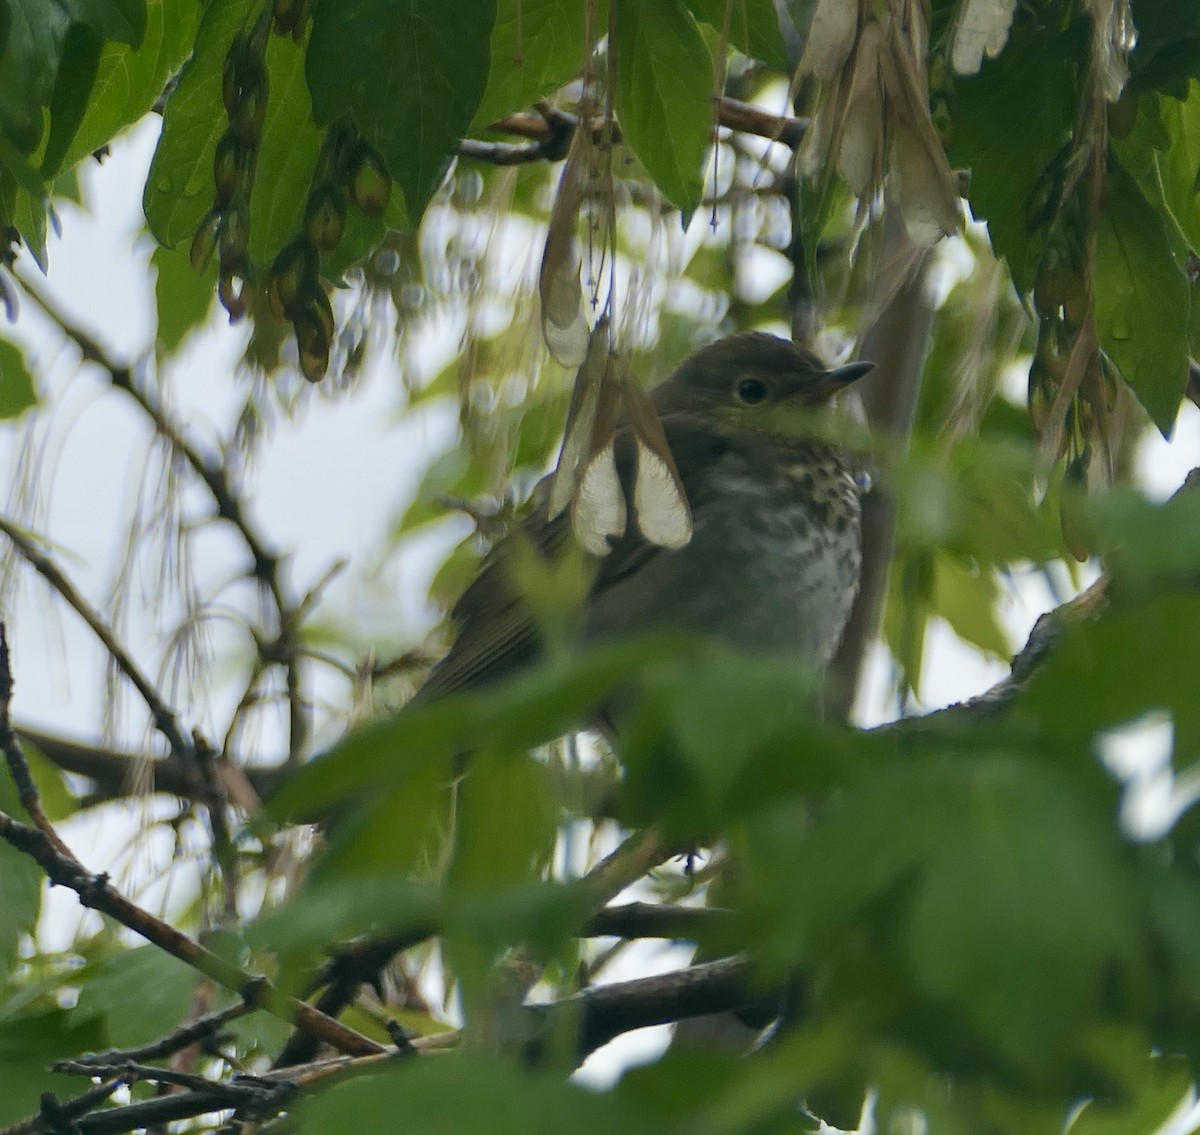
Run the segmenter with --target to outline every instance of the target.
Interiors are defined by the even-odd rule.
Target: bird
[[[840,641],[859,583],[862,478],[857,460],[842,447],[795,430],[795,411],[815,411],[874,367],[862,361],[831,368],[807,347],[767,333],[741,331],[694,350],[650,394],[691,515],[690,538],[676,548],[653,542],[632,522],[619,534],[605,536],[606,554],[583,554],[593,570],[578,619],[578,641],[583,646],[641,632],[675,631],[703,635],[737,652],[788,658],[818,670],[828,665]],[[534,511],[494,545],[449,616],[456,633],[448,653],[433,667],[414,700],[422,703],[461,691],[480,690],[524,671],[546,656],[548,644],[519,579],[521,561],[531,547],[546,561],[563,551],[572,538],[570,514],[552,515],[546,504],[552,487],[549,475],[533,493]],[[615,426],[612,453],[629,517],[636,519],[637,438],[628,418]]]

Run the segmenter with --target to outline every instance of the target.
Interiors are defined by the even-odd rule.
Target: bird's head
[[[829,369],[814,353],[791,341],[764,333],[749,332],[732,335],[700,348],[681,362],[674,372],[653,390],[653,399],[661,415],[694,414],[724,422],[736,428],[768,429],[779,414],[818,408],[873,368],[873,362],[855,362]]]

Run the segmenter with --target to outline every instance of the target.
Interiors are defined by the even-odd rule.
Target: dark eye
[[[767,395],[767,386],[762,380],[755,378],[745,378],[738,381],[735,389],[736,395],[740,401],[748,405],[756,405],[762,403]]]

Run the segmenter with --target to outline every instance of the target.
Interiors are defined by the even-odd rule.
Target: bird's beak
[[[823,403],[873,370],[875,366],[874,362],[856,361],[826,371],[814,386],[810,387],[808,400],[815,404]]]

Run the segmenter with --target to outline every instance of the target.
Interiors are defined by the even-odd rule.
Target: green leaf
[[[518,943],[547,952],[557,949],[580,928],[590,911],[586,892],[581,886],[542,882],[498,885],[486,890],[460,890],[426,881],[416,881],[386,867],[386,874],[358,862],[335,879],[310,878],[286,904],[261,917],[247,929],[247,938],[256,950],[270,952],[289,973],[303,980],[331,944],[364,935],[390,936],[403,934],[415,943],[438,934],[452,939],[460,956],[471,956],[478,968],[485,969],[492,958]]]
[[[1150,1045],[1139,1035],[1125,1036],[1110,1029],[1100,1034],[1092,1046],[1095,1057],[1107,1060],[1123,1091],[1114,1099],[1089,1101],[1066,1129],[1066,1135],[1143,1135],[1163,1129],[1167,1119],[1179,1105],[1192,1085],[1192,1073],[1186,1061],[1178,1057],[1150,1053]]]
[[[71,1013],[71,1024],[79,1024],[95,1018],[101,1018],[107,1045],[124,1048],[143,1044],[170,1031],[185,1019],[202,975],[158,947],[148,945],[132,949],[123,949],[94,964],[81,973],[79,998]]]
[[[0,120],[13,141],[28,154],[36,148],[42,132],[41,109],[50,102],[65,40],[73,15],[61,0],[10,0],[7,6],[11,19],[8,37],[0,61]]]
[[[213,0],[206,9],[196,37],[194,51],[166,105],[161,134],[144,188],[143,205],[151,232],[161,244],[170,247],[190,238],[213,203],[212,166],[216,144],[228,125],[221,94],[224,63],[228,48],[252,11],[258,10],[254,0]]]
[[[1018,293],[1030,292],[1048,231],[1036,212],[1050,195],[1054,161],[1071,133],[1079,87],[1078,65],[1072,55],[1073,45],[1067,33],[1034,23],[1034,17],[1018,13],[1011,28],[1008,43],[997,58],[985,60],[978,76],[957,78],[954,89],[953,131],[947,153],[952,166],[970,168],[970,206],[976,218],[986,220],[994,252],[1006,260]]]
[[[1119,587],[1144,589],[1173,583],[1186,585],[1200,573],[1200,493],[1185,491],[1162,503],[1151,502],[1135,490],[1123,488],[1092,498],[1086,504],[1088,521],[1094,533],[1096,549],[1104,558]]]
[[[7,135],[0,133],[0,171],[8,175],[18,188],[43,205],[46,197],[46,187],[40,175]]]
[[[56,1061],[75,1057],[82,1052],[100,1050],[104,1045],[103,1035],[96,1021],[75,1021],[70,1011],[57,1009],[46,1013],[10,1018],[0,1022],[0,1123],[9,1124],[39,1113],[43,1093],[52,1092],[59,1099],[71,1098],[80,1091],[80,1078],[47,1071]]]
[[[1152,594],[1147,600],[1121,602],[1098,620],[1067,626],[1051,654],[1034,674],[1016,712],[1021,721],[1034,721],[1049,745],[1062,756],[1068,749],[1089,752],[1092,738],[1102,730],[1124,725],[1158,708],[1171,714],[1175,723],[1177,752],[1194,760],[1188,746],[1200,740],[1200,704],[1195,697],[1192,678],[1200,666],[1200,596],[1189,594]]]
[[[842,740],[833,727],[822,726],[814,717],[815,675],[794,663],[771,658],[751,658],[700,640],[688,654],[661,662],[648,672],[628,726],[622,728],[621,757],[626,770],[620,800],[622,818],[632,827],[661,822],[674,837],[702,838],[763,803],[763,797],[786,791],[811,791],[828,781],[830,766],[844,756]],[[800,761],[794,758],[799,750],[807,754]]]
[[[688,6],[697,20],[706,23],[719,33],[724,24],[727,5],[732,6],[729,27],[729,43],[746,55],[779,70],[788,70],[789,62],[786,47],[780,29],[778,13],[772,0],[687,0]]]
[[[105,38],[116,40],[136,48],[141,44],[147,28],[147,0],[56,0],[71,11],[76,19],[88,25]]]
[[[1175,91],[1186,84],[1188,78],[1200,79],[1200,9],[1190,0],[1133,0],[1132,13],[1137,31],[1137,41],[1130,58],[1131,86],[1138,92],[1156,88]]]
[[[503,759],[481,754],[474,758],[457,788],[454,835],[454,851],[448,874],[449,883],[457,888],[482,892],[503,886],[540,879],[554,852],[559,811],[552,778],[545,763],[522,753]]]
[[[36,148],[42,132],[41,110],[50,103],[70,26],[76,22],[84,24],[104,39],[115,39],[135,46],[140,43],[146,28],[146,0],[7,0],[9,20],[8,33],[0,59],[0,119],[12,139],[28,154]]]
[[[0,419],[9,419],[17,417],[26,410],[37,404],[37,397],[31,373],[19,348],[7,341],[0,340]]]
[[[532,105],[538,98],[549,95],[582,70],[586,52],[583,8],[574,0],[498,0],[496,19],[491,38],[491,60],[486,87],[471,124],[471,132],[476,132],[506,114]],[[602,10],[597,12],[598,29],[604,27]]]
[[[847,785],[814,808],[806,801],[780,806],[746,827],[745,846],[734,844],[741,860],[743,887],[757,920],[750,930],[773,965],[805,968],[818,998],[812,1013],[834,1019],[857,1008],[871,1014],[884,1034],[902,1037],[930,1059],[1006,1075],[1016,1069],[1034,1085],[1068,1085],[1085,1029],[1101,1019],[1108,981],[1142,981],[1143,963],[1137,952],[1139,899],[1109,811],[1037,761],[1012,757],[988,748],[977,727],[971,750],[865,761]],[[1108,776],[1093,763],[1089,780],[1103,784]],[[779,871],[780,863],[803,864],[803,870]]]
[[[708,150],[714,119],[712,100],[714,85],[712,59],[692,15],[679,0],[617,0],[616,54],[617,58],[616,110],[626,141],[664,197],[682,211],[685,225],[700,201],[703,187],[703,163]]]
[[[216,269],[214,264],[203,274],[196,273],[185,250],[157,246],[151,258],[151,266],[156,271],[155,292],[157,319],[157,341],[160,349],[168,356],[176,352],[191,331],[203,323],[214,301]]]
[[[1001,566],[1022,558],[1042,563],[1062,555],[1062,538],[1054,511],[1035,506],[1038,468],[1031,445],[1001,437],[994,440],[966,439],[956,445],[947,459],[929,444],[915,443],[911,454],[894,474],[895,490],[902,503],[898,520],[900,541],[906,550],[948,551],[986,565]]]
[[[170,77],[176,74],[192,50],[203,9],[192,0],[148,0],[146,33],[136,49],[114,41],[106,42],[102,49],[96,76],[83,118],[62,160],[60,168],[69,168],[107,144],[122,131],[146,115],[161,95]]]
[[[360,867],[359,872],[326,882],[309,880],[287,903],[264,914],[247,928],[247,937],[255,949],[285,955],[316,956],[334,943],[366,934],[383,935],[405,930],[419,937],[435,931],[445,914],[437,886],[428,882],[416,882],[389,871],[386,875]]]
[[[50,105],[51,127],[41,162],[41,175],[49,179],[61,168],[62,160],[81,124],[92,100],[103,40],[95,31],[81,24],[75,24],[68,31]]]
[[[349,114],[361,134],[382,154],[393,177],[403,189],[410,217],[416,221],[442,180],[483,96],[488,76],[490,38],[496,14],[495,0],[466,0],[439,7],[435,17],[420,0],[364,0],[351,6],[335,0],[322,0],[315,8],[307,55],[307,74],[317,120],[324,125]]]
[[[475,748],[485,747],[494,754],[523,752],[580,726],[614,684],[635,681],[640,674],[685,651],[692,641],[671,637],[657,637],[615,643],[591,649],[579,656],[534,668],[520,677],[486,691],[456,695],[405,710],[390,719],[375,722],[351,734],[333,749],[298,770],[270,802],[274,817],[325,815],[345,801],[361,799],[365,793],[378,798],[401,786],[417,770]]]
[[[985,570],[972,570],[956,557],[937,555],[934,560],[932,612],[946,620],[960,639],[1005,662],[1013,656],[1012,644],[997,615],[1000,593],[995,575]]]
[[[1114,141],[1113,147],[1126,171],[1136,180],[1149,201],[1166,216],[1174,237],[1176,257],[1182,260],[1188,250],[1200,247],[1200,200],[1196,193],[1196,181],[1200,168],[1200,82],[1189,83],[1186,100],[1179,100],[1151,93],[1139,96],[1137,117],[1129,136]]]
[[[438,760],[405,760],[393,783],[380,785],[377,791],[354,802],[354,811],[330,825],[327,845],[312,869],[314,883],[358,877],[373,869],[425,877],[431,863],[443,862],[449,833],[453,830],[455,796],[449,758]]]
[[[1095,266],[1095,321],[1101,347],[1109,355],[1165,437],[1170,435],[1186,383],[1190,305],[1188,281],[1181,266],[1174,259],[1164,216],[1151,206],[1133,179],[1119,165],[1109,164],[1108,195],[1098,224]]]
[[[593,1092],[565,1081],[556,1073],[538,1073],[483,1054],[458,1053],[433,1060],[411,1061],[344,1082],[304,1098],[296,1108],[296,1125],[308,1135],[389,1135],[396,1130],[396,1116],[404,1116],[404,1126],[427,1135],[458,1135],[463,1132],[487,1132],[491,1135],[528,1135],[532,1132],[570,1132],[574,1135],[637,1135],[664,1130],[610,1095]]]

